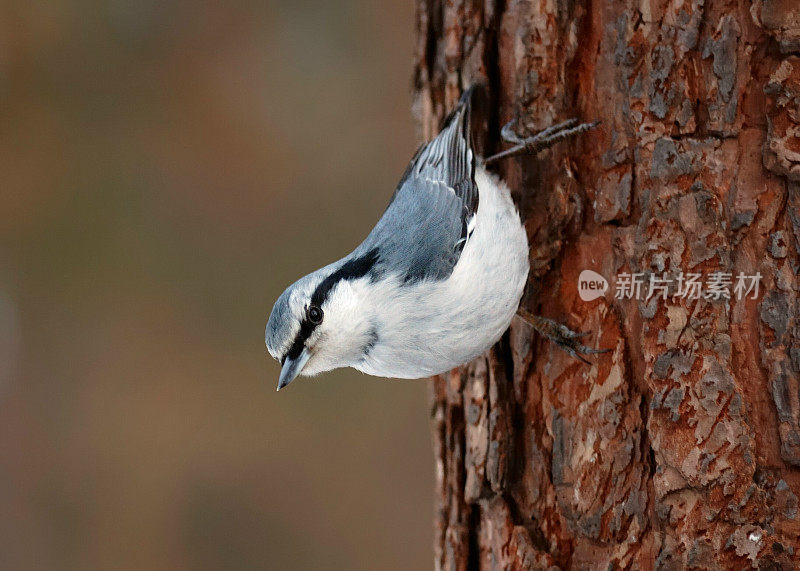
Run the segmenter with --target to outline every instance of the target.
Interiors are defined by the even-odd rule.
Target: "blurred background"
[[[275,298],[293,280],[351,251],[378,219],[415,148],[410,89],[413,37],[413,3],[336,0],[225,3],[142,0],[77,2],[5,0],[0,9],[0,569],[88,569],[109,568],[423,569],[431,567],[433,472],[426,381],[381,381],[349,370],[295,383],[276,394],[278,367],[264,350],[264,327]]]

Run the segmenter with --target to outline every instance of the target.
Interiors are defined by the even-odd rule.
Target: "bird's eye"
[[[315,305],[311,305],[307,311],[307,316],[309,320],[314,324],[318,324],[322,322],[323,318],[323,311],[319,306]]]

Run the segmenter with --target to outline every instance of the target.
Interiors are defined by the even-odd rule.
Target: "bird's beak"
[[[294,359],[286,358],[283,364],[281,372],[279,377],[279,381],[277,389],[278,391],[286,386],[299,375],[311,355],[308,349],[303,349],[300,355]]]

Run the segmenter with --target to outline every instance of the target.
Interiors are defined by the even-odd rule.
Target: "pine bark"
[[[435,559],[436,569],[793,568],[800,566],[800,279],[800,4],[795,0],[613,0],[608,2],[569,0],[417,0],[415,106],[424,140],[431,137],[465,85],[484,79],[491,101],[484,126],[483,153],[500,150],[499,127],[516,116],[522,131],[532,132],[572,117],[603,122],[596,130],[536,156],[506,161],[497,168],[509,185],[526,224],[531,247],[531,272],[523,303],[528,310],[592,333],[590,344],[614,349],[587,366],[568,356],[517,319],[497,347],[464,368],[433,380],[432,426],[437,477]],[[621,273],[727,272],[762,275],[758,299],[615,299],[613,290],[591,303],[578,298],[577,279],[583,269],[593,269],[610,280]]]

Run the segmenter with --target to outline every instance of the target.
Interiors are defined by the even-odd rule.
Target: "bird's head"
[[[376,341],[377,331],[370,301],[373,279],[370,273],[378,258],[373,250],[361,256],[349,258],[307,275],[287,288],[275,303],[266,327],[265,340],[268,351],[282,366],[277,390],[287,385],[300,374],[307,376],[355,364],[363,358]]]

